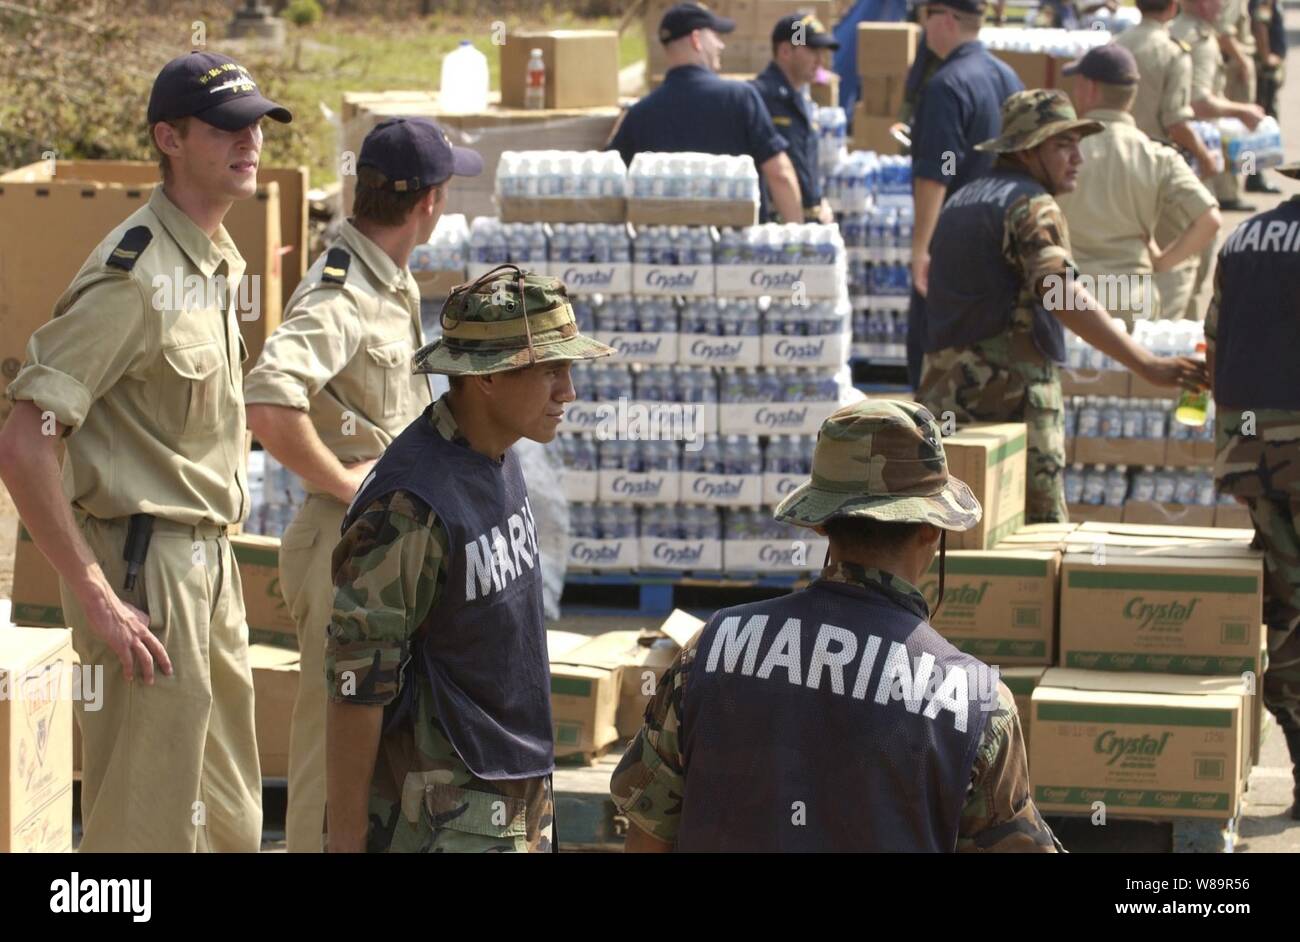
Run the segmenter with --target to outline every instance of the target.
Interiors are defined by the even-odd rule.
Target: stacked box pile
[[[899,119],[903,103],[905,80],[923,40],[920,27],[913,23],[893,22],[865,22],[859,24],[857,36],[857,59],[860,84],[860,94],[853,116],[853,148],[895,156],[901,152],[901,144],[891,133],[890,129]]]

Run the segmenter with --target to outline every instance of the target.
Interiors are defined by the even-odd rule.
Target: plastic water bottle
[[[1106,474],[1105,491],[1105,502],[1106,506],[1118,507],[1123,505],[1128,491],[1127,466],[1119,465],[1109,469]]]
[[[444,56],[441,67],[439,107],[444,112],[481,112],[487,110],[489,89],[489,70],[487,58],[473,46],[469,40],[462,40],[456,49]]]
[[[1103,465],[1094,465],[1085,472],[1082,495],[1082,503],[1092,505],[1100,505],[1104,503],[1106,491],[1106,471]]]
[[[1131,495],[1133,500],[1146,502],[1154,500],[1156,488],[1156,476],[1154,467],[1149,465],[1135,474]]]

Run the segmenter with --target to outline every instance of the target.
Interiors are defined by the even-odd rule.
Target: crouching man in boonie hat
[[[549,669],[543,620],[539,543],[523,477],[510,447],[522,437],[545,443],[554,439],[566,403],[576,398],[569,374],[572,361],[605,357],[615,351],[580,334],[562,282],[503,265],[453,292],[442,312],[443,336],[416,352],[414,372],[448,374],[451,388],[391,443],[359,490],[345,517],[332,565],[336,592],[324,663],[330,700],[326,724],[328,850],[332,851],[551,851],[553,802],[549,779],[553,764]]]
[[[926,409],[916,403],[870,400],[841,408],[823,423],[816,445],[811,479],[777,506],[774,517],[830,536],[829,564],[810,586],[785,597],[719,610],[663,675],[640,730],[611,779],[614,802],[632,822],[625,849],[659,851],[1056,851],[1060,847],[1030,798],[1025,750],[1012,695],[1001,682],[978,691],[991,669],[953,647],[928,624],[928,603],[919,590],[947,530],[963,531],[978,523],[982,510],[966,484],[949,476],[938,424]]]

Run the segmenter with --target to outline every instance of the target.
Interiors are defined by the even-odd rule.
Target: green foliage
[[[314,0],[293,0],[286,7],[282,14],[284,18],[298,26],[306,26],[316,24],[321,20],[323,15],[320,5]]]

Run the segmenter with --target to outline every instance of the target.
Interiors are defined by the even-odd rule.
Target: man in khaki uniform
[[[1135,97],[1140,75],[1133,55],[1121,45],[1097,46],[1062,72],[1074,76],[1074,97],[1085,119],[1101,122],[1104,130],[1081,141],[1082,162],[1077,189],[1056,197],[1069,225],[1075,262],[1080,273],[1097,279],[1093,292],[1111,314],[1123,317],[1131,329],[1135,317],[1160,318],[1160,298],[1152,283],[1151,273],[1167,271],[1184,260],[1195,257],[1213,241],[1221,222],[1215,200],[1175,149],[1151,140],[1137,128],[1129,109]],[[1152,237],[1159,223],[1180,233],[1169,245],[1152,247]]]
[[[1256,45],[1247,0],[1223,0],[1222,7],[1216,22],[1217,37],[1224,67],[1224,96],[1231,101],[1252,104],[1256,99],[1255,63]],[[1254,206],[1241,201],[1239,182],[1235,175],[1224,174],[1214,180],[1216,194],[1225,208],[1253,212]],[[1248,183],[1258,175],[1249,174]]]
[[[423,346],[418,291],[406,263],[414,246],[427,241],[444,209],[451,175],[478,175],[483,162],[475,152],[451,146],[442,130],[426,119],[390,119],[369,132],[361,148],[353,219],[345,222],[340,238],[312,267],[291,298],[283,324],[273,333],[244,385],[250,428],[275,458],[303,478],[309,497],[280,540],[280,588],[298,630],[301,666],[291,732],[286,833],[289,852],[321,852],[325,805],[325,710],[324,648],[333,606],[331,560],[348,504],[373,464],[396,435],[419,416],[432,401],[426,376],[411,373],[413,353]]]
[[[60,574],[63,609],[83,665],[103,665],[105,690],[99,711],[76,705],[83,736],[82,851],[257,851],[261,835],[260,782],[244,604],[225,528],[242,520],[248,508],[241,368],[244,352],[233,304],[245,265],[221,222],[235,200],[254,196],[264,115],[288,123],[291,114],[262,96],[247,71],[228,57],[195,52],[168,63],[154,82],[148,109],[151,137],[162,157],[163,185],[95,248],[45,324],[29,339],[26,364],[7,389],[15,407],[0,437],[0,472],[39,548]],[[152,537],[138,572],[123,559],[136,520],[152,523]],[[57,445],[65,435],[67,451],[59,492]]]

